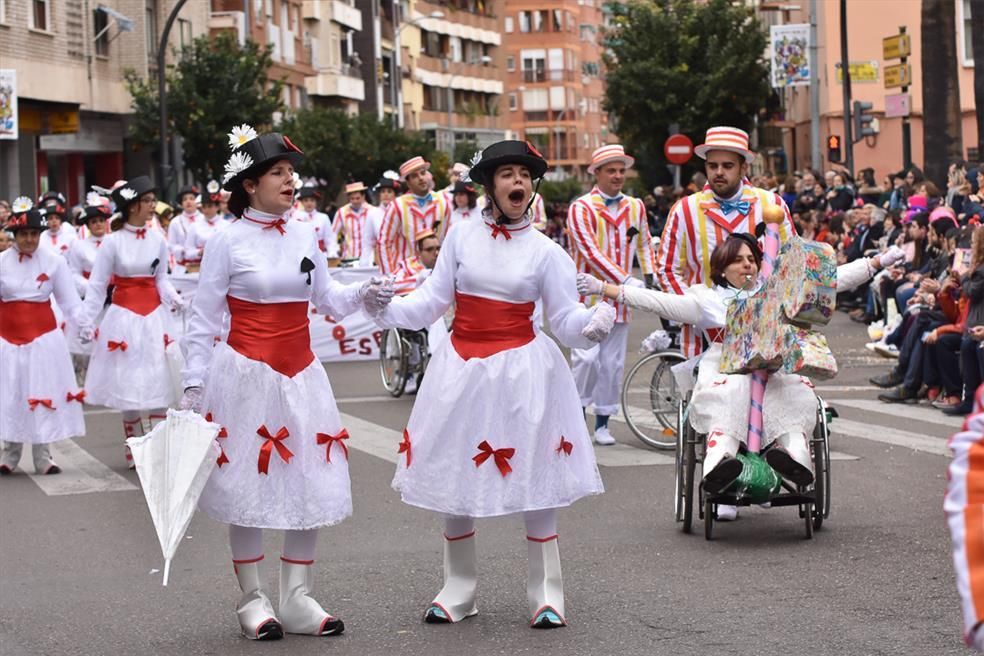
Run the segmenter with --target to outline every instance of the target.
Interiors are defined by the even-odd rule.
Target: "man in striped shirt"
[[[381,261],[379,262],[382,273],[388,275],[396,272],[402,262],[413,255],[418,233],[434,229],[442,240],[450,219],[451,209],[445,194],[430,190],[429,163],[417,155],[399,166],[400,177],[409,191],[395,199],[384,216],[379,238]]]
[[[571,250],[578,272],[590,273],[606,282],[643,287],[645,283],[632,275],[633,257],[638,263],[643,275],[651,281],[654,270],[653,253],[645,209],[641,200],[622,194],[627,169],[634,165],[634,158],[626,155],[621,145],[608,145],[595,150],[588,172],[595,176],[597,182],[592,191],[572,202],[568,215],[568,227],[571,238]],[[606,338],[595,347],[585,350],[573,349],[571,356],[573,373],[583,407],[593,406],[595,415],[594,439],[597,444],[608,445],[616,443],[608,428],[608,418],[618,412],[628,330],[629,310],[616,303],[616,325]],[[581,298],[588,306],[604,301],[598,297]]]
[[[733,232],[742,232],[755,235],[757,226],[762,223],[762,209],[770,205],[777,205],[783,208],[787,219],[780,225],[780,239],[784,241],[795,233],[788,208],[778,194],[754,187],[747,181],[748,165],[756,156],[749,149],[747,132],[734,127],[712,127],[706,132],[705,143],[695,147],[695,154],[704,159],[707,183],[701,191],[681,199],[672,208],[656,253],[656,273],[659,284],[664,292],[681,294],[690,286],[700,284],[712,285],[709,275],[711,252]],[[683,326],[682,346],[685,357],[693,357],[702,351],[700,331],[691,326]]]
[[[369,213],[375,208],[365,200],[367,188],[361,181],[347,184],[345,190],[349,202],[336,212],[332,225],[335,235],[341,242],[341,259],[346,260],[361,259],[362,253],[364,234]]]

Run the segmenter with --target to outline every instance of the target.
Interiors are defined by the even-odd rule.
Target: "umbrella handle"
[[[168,586],[169,575],[171,563],[171,559],[169,558],[165,560],[163,575],[163,586]]]

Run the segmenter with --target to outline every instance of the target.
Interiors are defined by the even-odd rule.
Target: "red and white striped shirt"
[[[416,234],[435,229],[435,224],[439,222],[438,237],[442,241],[450,222],[451,208],[444,193],[431,192],[423,205],[418,204],[416,197],[412,194],[403,194],[393,201],[385,214],[381,228],[379,240],[381,257],[380,266],[382,273],[387,274],[395,272],[400,263],[414,255],[416,246]]]
[[[336,213],[332,223],[332,227],[337,238],[341,239],[341,259],[358,259],[362,257],[363,240],[368,214],[374,207],[368,203],[363,203],[359,209],[355,209],[351,204],[344,205]]]

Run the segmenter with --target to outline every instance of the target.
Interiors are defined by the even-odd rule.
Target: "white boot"
[[[595,429],[593,437],[596,444],[601,445],[612,445],[616,443],[615,439],[611,434],[607,426],[602,426]]]
[[[243,635],[254,640],[275,640],[283,637],[283,629],[275,614],[271,601],[262,589],[261,574],[258,561],[249,563],[234,563],[234,568],[243,596],[238,602],[236,610]]]
[[[344,623],[326,612],[310,595],[313,588],[313,562],[302,562],[288,561],[281,557],[280,574],[280,616],[285,632],[289,633],[320,636],[335,635],[344,632]]]
[[[742,463],[736,458],[740,445],[739,440],[716,430],[710,433],[707,438],[707,447],[703,463],[703,470],[704,490],[712,494],[719,494],[729,487],[740,475],[743,467]]]
[[[454,538],[444,538],[444,585],[425,613],[424,620],[429,623],[452,623],[477,614],[476,597],[477,579],[476,538],[473,532]]]
[[[34,466],[36,474],[52,475],[61,473],[61,469],[56,465],[51,456],[50,451],[50,444],[46,443],[42,444],[32,444],[32,453]]]
[[[128,438],[133,437],[138,437],[143,431],[142,421],[139,414],[136,419],[131,421],[123,419],[124,441]],[[135,464],[129,446],[125,446],[125,459],[127,468],[131,470],[135,469]]]
[[[557,535],[544,541],[527,537],[528,551],[528,582],[527,589],[528,603],[531,616],[531,628],[554,628],[568,625],[565,617],[564,594],[558,541]]]
[[[811,453],[806,436],[801,433],[785,433],[777,438],[771,448],[766,451],[765,460],[777,473],[799,485],[806,486],[813,482],[814,478]]]
[[[12,473],[16,468],[21,458],[23,443],[19,442],[4,442],[3,448],[0,452],[0,475],[7,475]]]

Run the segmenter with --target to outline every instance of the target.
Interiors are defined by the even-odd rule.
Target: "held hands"
[[[583,296],[594,295],[599,295],[603,293],[604,282],[590,274],[584,273],[578,273],[576,279],[577,290],[579,294]]]
[[[201,386],[193,386],[185,389],[179,404],[178,409],[183,411],[190,410],[196,413],[201,414],[203,403],[203,391]]]
[[[609,334],[613,327],[615,322],[616,314],[614,307],[607,303],[600,303],[595,306],[594,311],[588,323],[581,332],[582,336],[594,342],[600,342]]]
[[[96,329],[92,325],[79,326],[79,338],[82,344],[88,344],[94,340],[96,336]]]
[[[373,316],[377,315],[382,312],[391,301],[394,295],[394,283],[392,277],[381,278],[374,276],[362,284],[359,290],[359,296],[367,313]]]
[[[883,253],[878,256],[879,264],[880,268],[887,268],[903,262],[905,258],[905,254],[904,250],[894,245],[890,247]]]

